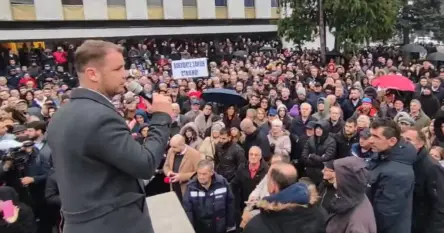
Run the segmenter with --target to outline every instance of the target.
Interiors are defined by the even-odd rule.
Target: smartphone
[[[6,219],[14,216],[14,206],[11,200],[8,200],[3,202],[1,208],[3,212],[3,218]]]

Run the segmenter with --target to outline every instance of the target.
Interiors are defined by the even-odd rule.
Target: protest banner
[[[177,60],[172,62],[172,75],[174,79],[191,78],[204,77],[208,77],[208,75],[207,58],[195,58],[197,59],[193,59]]]

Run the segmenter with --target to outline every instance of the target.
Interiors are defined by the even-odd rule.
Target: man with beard
[[[245,153],[242,147],[237,143],[232,141],[232,137],[229,129],[223,128],[220,132],[219,139],[218,137],[219,142],[216,146],[216,154],[214,159],[215,161],[215,169],[217,173],[221,175],[230,182],[235,176],[237,169],[246,162],[245,157]]]
[[[334,135],[337,143],[337,159],[346,157],[350,155],[350,150],[352,145],[359,142],[359,138],[357,134],[357,123],[355,119],[351,118],[348,118],[346,122],[342,131]]]
[[[344,119],[347,119],[353,115],[358,107],[361,106],[362,103],[360,99],[360,91],[356,88],[351,88],[350,91],[349,99],[348,99],[343,102],[342,108],[344,112]]]
[[[27,129],[26,134],[28,138],[34,142],[34,146],[38,151],[39,157],[44,159],[45,161],[49,161],[50,166],[52,167],[52,157],[51,150],[46,140],[46,134],[45,136],[47,126],[46,122],[42,121],[35,121],[27,124]]]
[[[249,104],[241,108],[239,115],[240,119],[244,119],[246,117],[246,113],[248,109],[257,109],[259,104],[259,97],[257,95],[253,94],[250,98],[249,100]]]

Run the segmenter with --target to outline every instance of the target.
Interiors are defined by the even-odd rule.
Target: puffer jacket
[[[291,149],[291,143],[288,131],[282,131],[277,135],[273,136],[271,132],[267,135],[270,145],[271,152],[274,154],[289,155],[290,155]]]
[[[321,137],[314,136],[310,137],[304,147],[301,157],[302,162],[305,166],[305,173],[317,186],[321,183],[323,179],[322,170],[325,162],[335,159],[336,153],[336,142],[332,135],[330,136],[328,128],[328,122],[322,121],[318,123],[316,127],[322,127],[323,133]]]
[[[210,232],[215,233],[225,233],[229,229],[235,227],[234,204],[234,197],[229,184],[225,178],[215,173],[212,178],[212,182],[208,190],[202,187],[196,177],[189,182],[183,198],[183,207],[190,221],[194,228],[196,233],[206,233]]]
[[[246,163],[245,154],[244,150],[239,144],[235,143],[229,143],[223,146],[217,145],[216,148],[216,154],[214,159],[215,161],[215,169],[217,173],[221,175],[230,182],[235,176],[236,172],[242,165]]]
[[[197,126],[194,122],[190,122],[188,123],[182,127],[179,133],[181,135],[185,137],[186,139],[185,132],[186,134],[186,130],[190,129],[193,130],[193,140],[192,140],[189,142],[188,143],[189,146],[197,150],[199,150],[199,148],[202,142],[202,140],[199,135],[199,132]]]

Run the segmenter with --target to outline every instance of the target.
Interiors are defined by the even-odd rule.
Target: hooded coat
[[[417,160],[416,151],[413,145],[401,139],[397,144],[388,150],[379,153],[377,157],[368,162],[368,168],[371,172],[370,185],[367,192],[368,197],[373,206],[378,229],[378,233],[411,233],[413,192],[415,181],[415,177],[413,167],[413,163]]]
[[[144,120],[144,123],[147,123],[148,121],[148,117],[147,113],[144,110],[138,109],[137,108],[134,118],[137,116],[142,116]],[[132,133],[138,133],[140,129],[141,124],[140,124],[136,122],[136,123],[132,129],[131,128]]]
[[[190,129],[192,130],[194,135],[192,140],[188,143],[189,146],[197,150],[198,150],[202,142],[202,139],[200,138],[198,129],[197,125],[193,122],[189,122],[183,127],[181,129],[179,133],[181,135],[185,137],[186,139],[185,132],[186,134],[186,130]]]
[[[324,103],[324,109],[321,113],[319,110],[315,113],[312,116],[317,119],[315,120],[322,121],[328,121],[330,117],[330,105],[329,101],[325,98],[324,97],[320,97],[317,101],[316,110],[321,101]]]
[[[334,138],[330,135],[329,130],[328,122],[322,121],[318,123],[316,127],[321,127],[323,132],[321,136],[319,137],[315,135],[309,138],[302,152],[301,159],[306,168],[305,169],[305,173],[317,186],[321,183],[323,179],[322,170],[324,167],[323,163],[331,160],[335,159],[336,153],[336,142]]]
[[[376,233],[377,231],[376,222],[372,206],[366,195],[366,190],[369,176],[369,172],[366,168],[366,163],[362,159],[353,156],[341,159],[335,160],[334,165],[336,177],[337,190],[336,195],[327,209],[332,213],[327,222],[326,233],[353,233],[357,232],[362,233]]]
[[[313,205],[314,202],[310,195],[312,195],[305,184],[300,183],[296,183],[276,194],[274,194],[264,198],[258,205],[260,213],[252,218],[244,228],[243,233],[325,233],[325,216],[320,207]]]

